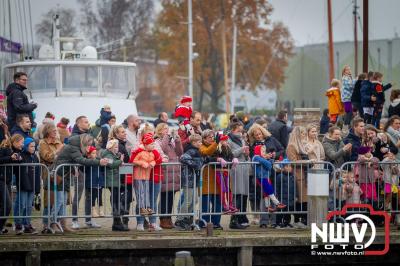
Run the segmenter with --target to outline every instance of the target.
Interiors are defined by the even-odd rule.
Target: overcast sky
[[[327,41],[327,31],[326,0],[270,0],[275,9],[272,15],[272,21],[281,21],[288,26],[297,46],[314,43],[321,43]],[[370,39],[393,38],[396,32],[400,32],[400,21],[399,17],[400,7],[400,0],[369,0],[370,10]],[[332,0],[334,40],[336,41],[353,40],[353,22],[352,20],[353,0]],[[49,9],[59,4],[63,7],[73,8],[77,9],[77,5],[76,0],[31,0],[32,6],[32,19],[34,25],[39,22],[42,15]],[[0,30],[3,30],[3,17],[0,20]],[[14,36],[18,32],[16,24],[14,22]],[[4,8],[2,3],[8,0],[0,0],[1,5],[0,9]],[[362,0],[358,0],[358,5],[362,6]],[[359,39],[361,39],[361,29],[359,29]],[[360,8],[358,13],[362,14],[362,8]],[[11,15],[15,17],[14,9]],[[13,9],[15,4],[12,4]],[[0,15],[3,16],[3,11]],[[10,1],[14,3],[17,1]]]

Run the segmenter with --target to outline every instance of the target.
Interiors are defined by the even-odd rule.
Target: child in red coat
[[[156,165],[161,163],[162,161],[161,157],[159,153],[154,147],[154,141],[152,133],[148,133],[143,136],[142,141],[144,148],[139,147],[137,150],[133,151],[129,162],[135,164],[133,173],[134,185],[137,203],[139,207],[141,217],[137,217],[137,230],[142,231],[144,230],[144,215],[151,215],[154,213],[152,209],[150,198],[150,181],[152,176],[154,177],[153,182],[159,181],[161,180],[154,180],[156,178],[161,178],[160,173],[156,173],[159,168],[153,169]],[[159,226],[157,226],[153,218],[151,219],[151,229],[160,230]],[[158,197],[158,194],[153,196]],[[151,201],[156,202],[156,199]]]
[[[180,104],[176,106],[174,115],[176,119],[178,119],[181,125],[182,124],[188,130],[190,130],[190,118],[193,110],[192,109],[192,98],[189,96],[182,96],[181,101],[180,99]]]

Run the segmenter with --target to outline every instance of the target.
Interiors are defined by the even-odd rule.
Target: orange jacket
[[[132,158],[131,158],[130,162],[134,163],[135,165],[133,174],[133,178],[137,180],[150,180],[151,174],[151,173],[153,166],[150,165],[150,163],[156,164],[156,158],[154,151],[151,151],[141,150]]]
[[[220,194],[219,189],[216,188],[216,182],[215,175],[216,165],[212,165],[210,166],[205,166],[203,172],[203,181],[202,186],[203,184],[202,193],[203,195],[214,194]],[[218,144],[215,142],[208,146],[202,144],[199,149],[200,154],[204,157],[215,157],[215,153],[217,150]]]
[[[341,101],[341,97],[339,88],[333,87],[326,91],[326,95],[328,98],[328,107],[329,113],[330,115],[334,115],[343,114],[344,112],[343,104]]]

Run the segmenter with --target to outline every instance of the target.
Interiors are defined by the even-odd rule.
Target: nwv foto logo
[[[320,229],[315,223],[311,224],[311,249],[315,249],[319,248],[317,241],[317,236],[319,237],[324,245],[324,249],[329,250],[333,249],[336,246],[340,246],[343,250],[350,246],[350,230],[352,231],[355,242],[353,248],[357,250],[365,250],[364,255],[383,255],[387,253],[389,249],[389,225],[390,217],[386,212],[380,211],[374,211],[371,205],[363,204],[352,204],[342,207],[344,208],[340,211],[331,212],[327,217],[328,221],[334,216],[341,216],[346,215],[348,208],[359,208],[364,209],[366,208],[370,210],[370,216],[377,216],[384,217],[385,225],[385,248],[382,250],[366,250],[374,243],[376,236],[376,228],[371,218],[363,214],[352,214],[345,219],[347,223],[323,223]],[[357,225],[357,220],[362,221],[361,226]],[[366,235],[367,231],[371,233],[369,237]]]

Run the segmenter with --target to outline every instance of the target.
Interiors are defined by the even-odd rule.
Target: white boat
[[[57,23],[58,17],[55,17],[54,47],[47,45],[42,46],[39,52],[39,59],[13,63],[4,66],[4,86],[13,82],[12,77],[18,70],[28,74],[28,88],[25,92],[31,100],[38,103],[38,107],[35,111],[36,115],[36,121],[39,125],[47,112],[54,113],[57,121],[62,117],[67,117],[73,123],[76,118],[81,115],[87,116],[92,124],[100,117],[100,109],[105,105],[109,105],[119,124],[130,114],[138,114],[135,100],[137,93],[135,81],[136,69],[136,63],[97,60],[97,50],[89,45],[78,52],[74,51],[74,41],[82,39],[74,38],[60,38]],[[62,43],[64,50],[60,49]]]

